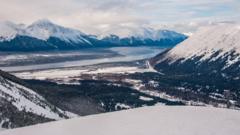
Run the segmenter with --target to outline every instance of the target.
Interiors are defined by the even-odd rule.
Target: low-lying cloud
[[[124,34],[124,28],[141,27],[147,27],[162,28],[160,27],[168,28],[168,24],[172,30],[177,28],[174,28],[180,24],[183,28],[184,25],[188,26],[196,22],[229,21],[238,21],[240,17],[239,13],[240,9],[240,0],[201,0],[197,1],[189,0],[116,0],[41,0],[0,0],[0,20],[3,21],[7,20],[19,23],[25,23],[29,24],[38,19],[47,18],[58,24],[79,29],[84,32],[93,34],[106,33],[116,33],[120,30]],[[178,27],[179,31],[182,32]]]

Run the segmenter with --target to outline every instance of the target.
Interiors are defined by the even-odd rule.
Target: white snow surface
[[[68,135],[77,135],[81,134],[88,135],[154,135],[239,135],[240,129],[239,127],[240,123],[240,112],[236,110],[222,109],[210,107],[177,106],[156,106],[152,107],[146,107],[135,109],[103,114],[65,120],[43,124],[27,127],[11,130],[0,132],[0,135]]]
[[[171,60],[171,64],[180,59],[184,59],[183,61],[188,60],[186,59],[191,59],[198,56],[203,56],[200,61],[209,60],[214,61],[218,59],[223,57],[232,51],[234,51],[237,56],[233,59],[229,59],[226,64],[226,66],[229,66],[235,63],[240,60],[240,32],[239,25],[237,24],[220,24],[212,26],[201,28],[198,32],[169,51],[165,57],[156,63],[158,63],[167,59]],[[210,59],[212,55],[220,50],[220,53],[212,59]]]

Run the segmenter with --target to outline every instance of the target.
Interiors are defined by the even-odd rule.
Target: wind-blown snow
[[[240,131],[239,124],[240,126],[240,115],[239,111],[234,110],[222,109],[210,107],[201,107],[179,106],[156,106],[152,107],[146,107],[135,109],[97,115],[90,116],[55,122],[22,128],[6,131],[1,132],[0,135],[68,135],[77,135],[81,134],[86,135],[152,135],[239,135]]]
[[[165,58],[159,61],[160,62],[164,60],[169,59],[173,62],[177,61],[175,60],[183,59],[183,61],[189,59],[196,57],[201,57],[201,61],[208,60],[215,54],[219,52],[219,54],[212,59],[210,60],[212,61],[216,60],[220,58],[224,57],[224,55],[228,55],[233,52],[238,56],[236,57],[228,60],[225,66],[229,66],[235,63],[240,60],[240,32],[239,25],[235,24],[217,24],[219,25],[208,27],[202,28],[201,30],[192,36],[188,39],[178,45],[168,52]]]

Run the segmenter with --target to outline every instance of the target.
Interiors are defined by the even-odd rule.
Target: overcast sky
[[[206,23],[210,23],[220,21],[240,21],[240,0],[0,0],[0,21],[4,21],[6,20],[21,23],[29,24],[36,20],[44,18],[48,19],[56,23],[66,26],[79,29],[84,32],[94,34],[108,31],[112,31],[120,29],[124,27],[136,27],[145,26],[159,28],[166,25],[172,29],[176,29],[179,31],[185,31],[178,27],[183,26],[190,30],[197,25],[203,25]]]

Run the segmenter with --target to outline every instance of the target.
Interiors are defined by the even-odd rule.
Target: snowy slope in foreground
[[[240,131],[239,124],[240,126],[240,112],[235,110],[220,109],[207,107],[186,107],[180,106],[176,107],[166,106],[157,106],[153,107],[147,107],[136,109],[104,114],[97,115],[80,118],[55,122],[39,125],[1,132],[0,135],[67,135],[77,135],[81,134],[88,135],[153,135],[161,135],[159,134],[168,135],[239,135]]]

